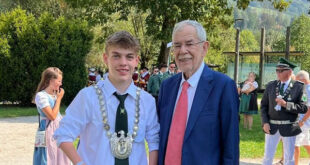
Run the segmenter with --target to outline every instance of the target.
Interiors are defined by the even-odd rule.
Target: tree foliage
[[[310,30],[310,17],[305,15],[302,15],[292,23],[291,32],[291,42],[292,46],[294,46],[296,50],[304,51],[305,55],[303,56],[298,58],[298,60],[302,65],[302,69],[310,71],[310,37],[308,34]]]
[[[68,104],[80,89],[85,86],[87,78],[86,68],[84,67],[85,57],[90,48],[90,41],[92,38],[87,22],[78,20],[68,20],[62,17],[56,19],[51,15],[47,13],[42,14],[37,20],[32,14],[26,14],[26,11],[18,8],[9,12],[3,13],[0,16],[0,36],[4,36],[0,41],[1,46],[0,49],[0,100],[20,101],[24,105],[29,105],[37,85],[39,83],[41,72],[46,68],[50,66],[55,66],[61,69],[64,73],[63,84],[66,94],[64,98],[64,103]]]
[[[151,36],[160,43],[160,50],[158,58],[158,63],[163,63],[167,62],[168,54],[166,44],[171,41],[171,35],[174,24],[182,20],[189,19],[194,19],[204,23],[205,27],[209,30],[213,29],[217,24],[222,24],[228,27],[232,22],[232,20],[227,18],[226,16],[231,14],[232,8],[228,5],[227,1],[220,1],[208,0],[204,1],[198,0],[183,1],[179,0],[172,1],[160,0],[150,0],[146,1],[142,0],[133,1],[127,0],[108,0],[91,2],[87,0],[83,1],[66,0],[70,5],[76,8],[83,8],[86,10],[95,6],[104,6],[106,12],[110,13],[119,12],[120,14],[120,19],[128,20],[128,16],[134,7],[137,11],[137,13],[148,13],[148,14],[145,20],[146,35]],[[102,14],[106,14],[105,12]]]
[[[118,13],[114,13],[109,17],[110,21],[101,25],[98,25],[92,28],[95,37],[92,43],[92,48],[86,59],[87,66],[101,68],[99,69],[104,70],[105,66],[102,59],[102,54],[104,53],[105,41],[108,36],[116,31],[125,30],[129,32],[139,40],[141,49],[140,52],[140,67],[149,66],[156,64],[156,59],[153,57],[156,57],[159,49],[159,42],[154,39],[153,36],[146,34],[145,19],[148,14],[146,13],[138,13],[134,8],[128,16],[128,20],[119,20],[120,14]]]
[[[289,6],[292,1],[290,0],[267,0],[269,1],[273,4],[274,8],[279,10],[280,11],[286,10]],[[237,2],[237,7],[239,8],[246,9],[249,5],[251,1],[254,1],[252,0],[233,0]],[[258,1],[262,2],[265,0],[255,0]]]
[[[234,20],[227,16],[231,15],[233,7],[228,1],[223,1],[207,0],[203,1],[199,0],[186,0],[188,1],[178,0],[169,1],[163,0],[137,0],[133,1],[129,0],[97,0],[93,1],[87,0],[64,0],[74,8],[83,9],[84,12],[89,11],[92,16],[87,18],[92,22],[102,23],[109,20],[109,14],[117,12],[120,13],[120,19],[128,20],[128,16],[132,9],[136,8],[138,12],[150,13],[145,19],[146,34],[153,37],[160,42],[160,50],[158,58],[158,63],[163,63],[167,62],[168,56],[168,52],[166,45],[171,39],[172,30],[175,23],[187,19],[192,19],[203,23],[209,33],[219,24],[224,25],[228,29]],[[285,10],[291,2],[283,0],[269,0],[273,4],[275,8],[281,11]],[[252,0],[237,0],[237,6],[243,9],[247,8],[249,4]]]

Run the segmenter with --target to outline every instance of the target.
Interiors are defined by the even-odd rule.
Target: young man
[[[138,64],[138,56],[139,46],[138,41],[127,32],[122,31],[113,34],[106,40],[106,47],[104,55],[104,60],[109,70],[109,74],[107,79],[98,82],[97,86],[92,86],[82,89],[67,109],[66,114],[54,136],[59,146],[67,155],[75,165],[80,165],[84,164],[89,165],[147,165],[147,159],[144,140],[148,141],[149,155],[149,164],[153,165],[157,164],[157,155],[159,136],[159,125],[157,121],[155,101],[151,95],[135,86],[132,79],[133,70]],[[75,150],[72,142],[80,135],[80,144],[77,151]]]
[[[160,112],[160,124],[161,128],[160,133],[159,160],[159,165],[217,165],[221,164],[226,165],[235,165],[239,164],[239,134],[238,111],[239,101],[235,82],[223,74],[209,69],[203,60],[208,50],[209,44],[206,38],[206,31],[200,23],[190,20],[186,20],[176,24],[174,28],[172,36],[173,44],[173,51],[176,63],[182,72],[165,80],[162,82],[158,99],[158,109]]]
[[[300,113],[307,113],[307,107],[305,103],[306,100],[302,99],[304,94],[303,92],[304,88],[304,84],[301,82],[292,80],[291,76],[296,65],[283,58],[282,57],[276,67],[276,72],[278,80],[275,80],[268,83],[261,101],[261,117],[263,129],[265,133],[265,151],[262,165],[271,165],[273,161],[273,158],[278,144],[281,138],[283,142],[284,154],[284,165],[294,165],[294,150],[296,135],[300,134],[301,130],[297,122],[299,112]]]
[[[176,67],[175,63],[170,63],[169,66],[168,72],[167,70],[164,74],[165,79],[166,78],[168,78],[176,74],[176,70],[175,72],[176,68]]]

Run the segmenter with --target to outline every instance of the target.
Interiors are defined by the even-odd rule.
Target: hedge
[[[0,15],[0,101],[6,100],[9,101],[20,101],[22,105],[30,105],[33,96],[40,79],[41,74],[44,69],[48,67],[53,66],[60,68],[63,72],[63,86],[65,90],[65,96],[62,102],[67,105],[70,103],[79,90],[85,86],[87,81],[87,70],[85,67],[85,58],[91,47],[91,41],[93,36],[86,21],[77,20],[68,20],[63,17],[55,18],[48,13],[44,13],[38,18],[26,13],[26,11],[19,8],[13,10]]]

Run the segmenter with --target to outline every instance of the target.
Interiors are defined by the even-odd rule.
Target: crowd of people
[[[109,71],[101,78],[94,68],[89,72],[90,85],[79,92],[66,110],[64,119],[59,112],[60,103],[64,95],[64,89],[60,88],[62,81],[62,72],[56,67],[47,68],[43,73],[34,98],[39,114],[39,126],[34,155],[34,164],[65,165],[72,163],[76,165],[98,165],[102,164],[129,165],[151,165],[224,164],[235,165],[239,164],[239,113],[244,115],[244,127],[251,130],[253,123],[252,115],[258,113],[257,96],[258,84],[255,80],[255,73],[251,72],[246,80],[238,88],[235,82],[226,75],[212,70],[204,62],[209,46],[205,29],[198,21],[187,20],[176,23],[172,35],[172,49],[175,59],[175,63],[153,67],[151,72],[145,67],[141,68],[140,73],[137,69],[139,62],[138,55],[140,48],[138,40],[125,30],[111,34],[107,39],[103,57]],[[309,74],[303,71],[296,75],[296,80],[291,79],[293,70],[296,65],[285,59],[281,59],[276,67],[277,80],[270,82],[266,87],[261,103],[261,109],[262,129],[265,133],[265,144],[264,165],[271,165],[277,144],[282,139],[284,146],[284,165],[290,165],[298,162],[299,146],[305,145],[310,155],[309,144],[310,128],[306,127],[310,113],[307,106],[310,105],[309,88]],[[79,136],[79,145],[77,150],[73,143]],[[148,144],[148,159],[145,147],[145,140]]]

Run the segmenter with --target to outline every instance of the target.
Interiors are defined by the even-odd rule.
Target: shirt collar
[[[286,85],[291,81],[291,79],[290,77],[287,81],[283,82],[281,81],[281,85],[283,83]]]
[[[134,98],[136,98],[136,91],[137,87],[134,84],[132,80],[131,83],[125,92],[123,93],[118,92],[116,88],[114,86],[109,79],[110,78],[107,78],[101,82],[98,82],[98,86],[102,88],[105,92],[107,94],[107,98],[111,97],[115,91],[116,92],[119,94],[123,94],[127,93]]]
[[[187,81],[190,85],[190,87],[196,87],[198,84],[200,78],[203,71],[204,66],[205,66],[204,62],[203,61],[198,69]],[[180,84],[180,88],[185,80],[186,81],[184,77],[184,75],[182,72],[182,79]]]

